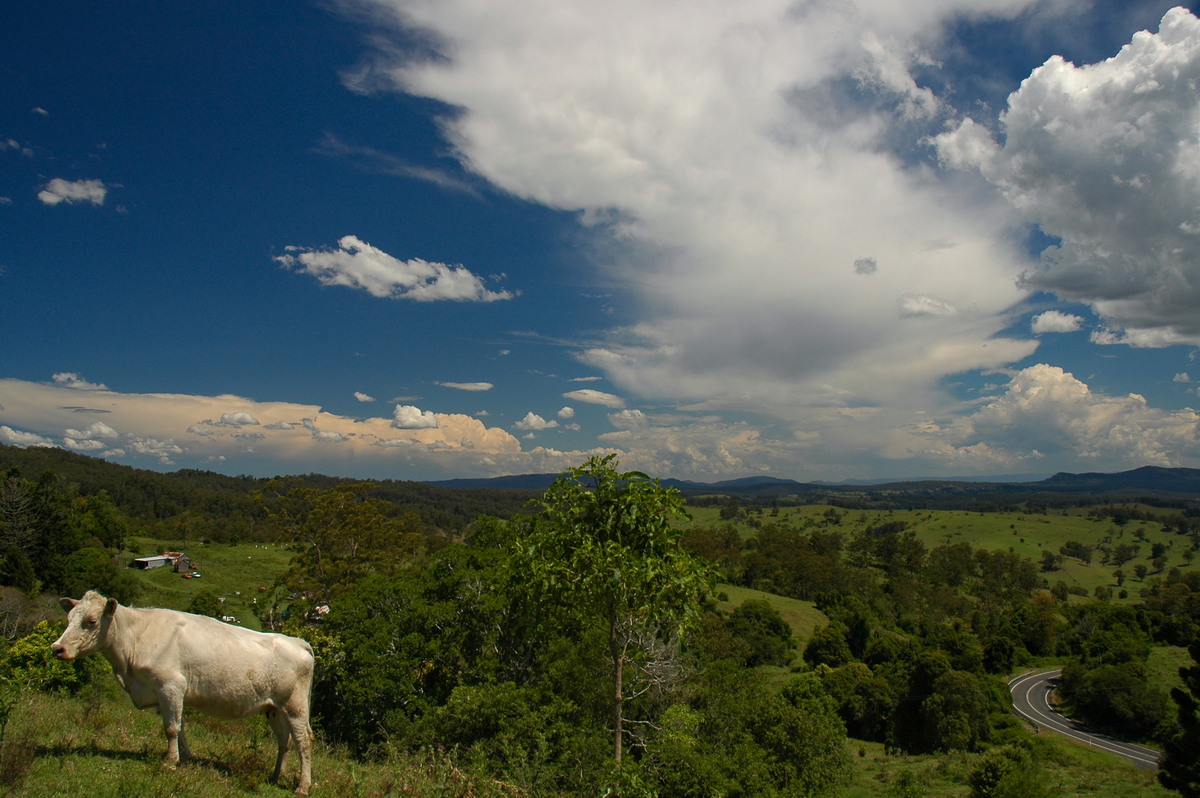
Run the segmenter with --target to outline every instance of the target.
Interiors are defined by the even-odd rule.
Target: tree
[[[708,567],[687,553],[680,544],[682,533],[672,522],[684,513],[682,495],[640,472],[618,473],[616,455],[593,458],[561,475],[540,499],[541,513],[532,519],[521,545],[520,559],[535,588],[584,620],[601,626],[607,633],[607,663],[611,680],[611,708],[614,760],[620,766],[624,746],[626,702],[642,693],[672,665],[669,651],[698,618],[702,600],[711,588]],[[639,664],[636,684],[626,685],[626,665]]]
[[[1179,731],[1165,744],[1158,777],[1161,784],[1180,793],[1185,798],[1200,798],[1200,760],[1196,757],[1200,748],[1200,638],[1197,638],[1188,648],[1194,665],[1179,668],[1179,673],[1186,689],[1174,687],[1170,695],[1177,705],[1177,716]]]
[[[398,518],[388,516],[388,502],[367,495],[374,487],[368,483],[342,484],[327,490],[293,487],[285,483],[271,483],[269,495],[259,494],[271,517],[298,548],[287,571],[280,577],[280,582],[296,593],[302,594],[315,606],[352,589],[366,576],[375,572],[385,572],[420,555],[425,543],[417,515],[411,514]]]
[[[220,597],[210,589],[207,588],[202,590],[193,597],[188,607],[189,612],[210,617],[219,618],[224,614]]]

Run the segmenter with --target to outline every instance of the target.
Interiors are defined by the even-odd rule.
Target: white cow
[[[117,601],[90,590],[79,601],[65,597],[59,601],[68,614],[68,627],[52,645],[54,656],[67,661],[98,651],[110,662],[116,678],[138,709],[159,708],[168,742],[166,765],[171,768],[190,757],[181,715],[185,705],[221,718],[242,718],[260,712],[265,713],[278,741],[278,756],[272,782],[280,777],[291,737],[300,756],[300,777],[296,794],[307,795],[311,781],[311,729],[309,725],[309,702],[315,659],[307,641],[279,634],[264,633],[228,625],[213,618],[164,609],[137,609],[119,605]]]

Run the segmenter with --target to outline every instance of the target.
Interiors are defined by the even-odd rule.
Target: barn
[[[155,555],[146,557],[137,558],[132,561],[133,567],[144,570],[148,570],[173,564],[174,558],[164,555]]]

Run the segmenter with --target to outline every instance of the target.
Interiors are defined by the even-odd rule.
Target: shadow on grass
[[[121,761],[138,761],[153,765],[158,762],[165,762],[163,754],[141,750],[125,750],[100,746],[90,743],[83,743],[74,745],[39,745],[35,750],[35,757],[51,757],[92,756]],[[228,777],[235,775],[235,771],[241,771],[240,767],[236,768],[223,761],[207,757],[194,755],[182,763],[180,767],[197,767],[216,771]]]

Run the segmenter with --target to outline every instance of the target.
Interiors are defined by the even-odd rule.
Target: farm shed
[[[137,558],[132,561],[132,565],[138,569],[147,570],[170,565],[174,562],[174,558],[164,555],[156,555],[152,556]]]

